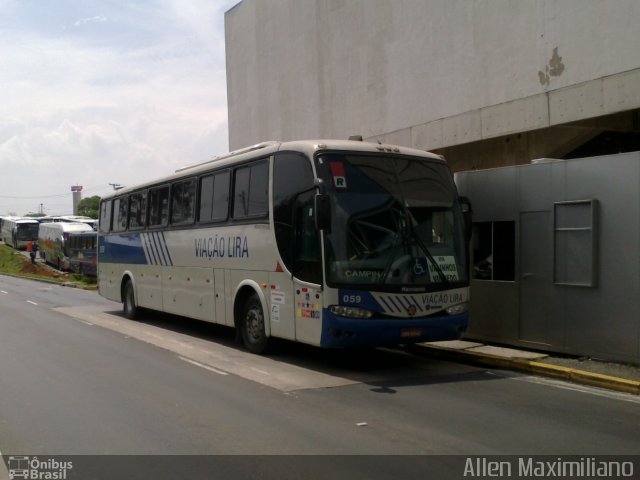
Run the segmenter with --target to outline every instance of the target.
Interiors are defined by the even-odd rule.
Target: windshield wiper
[[[399,228],[395,234],[394,239],[392,245],[390,249],[389,257],[385,265],[381,279],[381,283],[384,285],[386,282],[387,277],[389,273],[394,260],[395,261],[394,252],[401,240],[404,238],[403,229]]]
[[[437,262],[415,230],[411,221],[409,218],[410,227],[412,234],[412,236],[416,243],[425,254],[425,257],[430,261],[441,280],[447,287],[450,283],[439,264]]]
[[[407,244],[407,250],[411,255],[411,244],[415,243],[424,254],[428,261],[432,264],[435,271],[444,285],[448,286],[450,282],[447,278],[442,269],[433,256],[416,231],[413,223],[414,217],[404,204],[402,210],[394,210],[398,216],[398,230],[395,235],[393,244],[391,248],[391,253],[387,261],[380,281],[384,284],[390,272],[393,262],[396,258],[393,253],[397,246],[401,243]]]
[[[403,214],[404,226],[408,228],[410,236],[423,251],[427,259],[433,265],[434,269],[440,278],[442,283],[447,287],[450,283],[443,271],[418,234],[415,229],[414,222],[415,219],[409,210],[400,181],[396,161],[393,162],[395,178],[399,188],[399,192]]]

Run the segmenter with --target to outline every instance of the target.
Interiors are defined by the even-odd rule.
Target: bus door
[[[270,327],[270,332],[271,336],[293,340],[296,340],[295,325],[295,305],[294,288],[291,273],[284,271],[283,266],[279,260],[276,266],[276,271],[269,273],[269,291],[268,295]]]
[[[309,158],[299,152],[279,152],[274,156],[273,169],[273,218],[276,242],[278,247],[281,262],[270,276],[272,280],[270,302],[271,331],[273,335],[319,345],[321,330],[321,296],[322,274],[319,232],[315,229],[313,206],[316,191],[311,163]]]
[[[295,202],[295,206],[291,209],[293,218],[286,222],[282,222],[276,225],[276,235],[282,260],[278,262],[275,272],[270,273],[270,290],[269,299],[271,335],[318,345],[320,340],[322,321],[321,317],[322,307],[321,287],[322,281],[322,273],[319,232],[315,229],[313,211],[313,191],[300,196]]]
[[[295,210],[293,253],[293,282],[295,305],[295,316],[296,336],[297,340],[315,344],[319,344],[322,330],[322,293],[321,286],[323,282],[320,235],[314,224],[313,199],[316,192],[309,192],[298,199]]]

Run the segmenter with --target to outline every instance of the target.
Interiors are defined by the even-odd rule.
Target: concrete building
[[[268,139],[344,138],[357,133],[367,138],[444,153],[455,171],[520,164],[539,157],[568,158],[640,150],[640,3],[636,0],[547,0],[525,1],[497,0],[244,0],[226,13],[226,35],[230,149],[234,149]]]
[[[556,351],[640,363],[640,304],[629,299],[638,297],[639,169],[640,157],[623,153],[640,151],[640,0],[571,0],[243,0],[225,14],[230,148],[235,149],[269,139],[343,138],[360,133],[366,140],[409,146],[444,154],[455,172],[513,167],[459,177],[461,190],[473,198],[476,233],[484,229],[503,250],[505,270],[492,272],[492,278],[475,278],[472,283],[471,335],[487,340]],[[564,214],[574,207],[581,212],[599,212],[597,236],[592,237],[593,257],[583,263],[573,254],[558,257],[557,248],[569,248],[555,242]],[[591,162],[520,167],[540,158],[573,159],[599,156]],[[573,275],[579,275],[583,285],[572,285]],[[535,254],[554,261],[535,262]],[[623,270],[613,268],[626,258]],[[569,275],[567,283],[556,275]]]

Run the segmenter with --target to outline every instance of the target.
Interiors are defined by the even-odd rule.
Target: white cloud
[[[99,34],[92,30],[88,37],[49,25],[43,29],[24,28],[0,29],[0,58],[4,59],[0,73],[0,102],[3,114],[0,118],[0,167],[3,173],[3,188],[0,192],[0,214],[23,208],[34,210],[39,194],[46,205],[68,191],[70,185],[75,183],[107,190],[110,182],[132,184],[169,173],[179,166],[200,161],[227,150],[226,86],[224,69],[223,12],[237,2],[181,1],[166,0],[159,3],[149,0],[122,7],[122,11],[109,11],[102,15],[76,15],[75,27],[98,22],[113,29]],[[29,197],[21,199],[8,199],[12,196]],[[73,0],[61,3],[74,6]]]
[[[73,25],[77,27],[90,23],[102,22],[106,22],[107,18],[103,16],[92,16],[94,17],[83,18],[76,21]]]

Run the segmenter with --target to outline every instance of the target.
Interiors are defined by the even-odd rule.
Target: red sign
[[[334,186],[337,188],[346,188],[347,186],[344,165],[340,162],[330,162],[330,167],[334,181]]]

